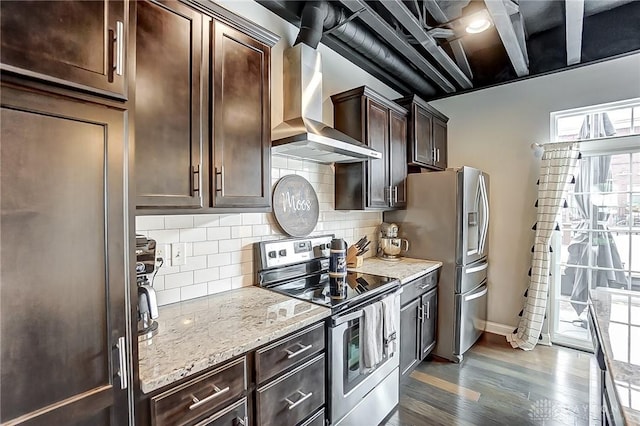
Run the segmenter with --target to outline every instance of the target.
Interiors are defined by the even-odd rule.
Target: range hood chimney
[[[322,122],[322,73],[320,52],[304,43],[299,43],[284,52],[284,122],[272,129],[272,153],[296,157],[322,163],[342,163],[362,161],[368,159],[380,159],[382,155],[359,141],[336,130]]]

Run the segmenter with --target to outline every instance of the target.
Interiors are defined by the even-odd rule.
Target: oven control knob
[[[268,253],[268,257],[271,258],[276,258],[276,251],[269,251]]]
[[[286,249],[281,249],[281,251],[280,249],[278,253],[279,255],[279,256],[283,257],[287,255],[287,253]]]

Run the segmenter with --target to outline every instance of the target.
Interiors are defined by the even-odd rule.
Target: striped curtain
[[[578,143],[554,143],[544,145],[544,153],[542,157],[539,181],[538,182],[537,221],[533,228],[536,232],[530,274],[530,282],[526,293],[526,299],[518,327],[513,333],[507,336],[507,340],[511,343],[512,347],[527,350],[533,349],[538,342],[541,333],[546,312],[550,272],[551,249],[550,244],[553,231],[559,229],[556,220],[560,210],[566,202],[564,198],[568,184],[572,183],[573,177],[572,173],[580,156]]]

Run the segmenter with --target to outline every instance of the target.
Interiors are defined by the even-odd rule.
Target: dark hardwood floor
[[[511,348],[503,336],[486,333],[466,355],[461,365],[438,359],[429,359],[421,363],[401,386],[399,408],[382,424],[386,426],[459,425],[581,425],[596,424],[599,418],[596,405],[590,402],[590,376],[596,372],[592,354],[558,346],[551,347],[539,345],[532,351],[527,352]]]

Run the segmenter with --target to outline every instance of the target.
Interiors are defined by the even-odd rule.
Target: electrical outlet
[[[172,266],[186,265],[186,243],[173,243],[171,246],[172,255],[171,260],[172,258]]]
[[[171,246],[168,244],[157,244],[156,249],[156,259],[162,259],[164,265],[171,266]]]

